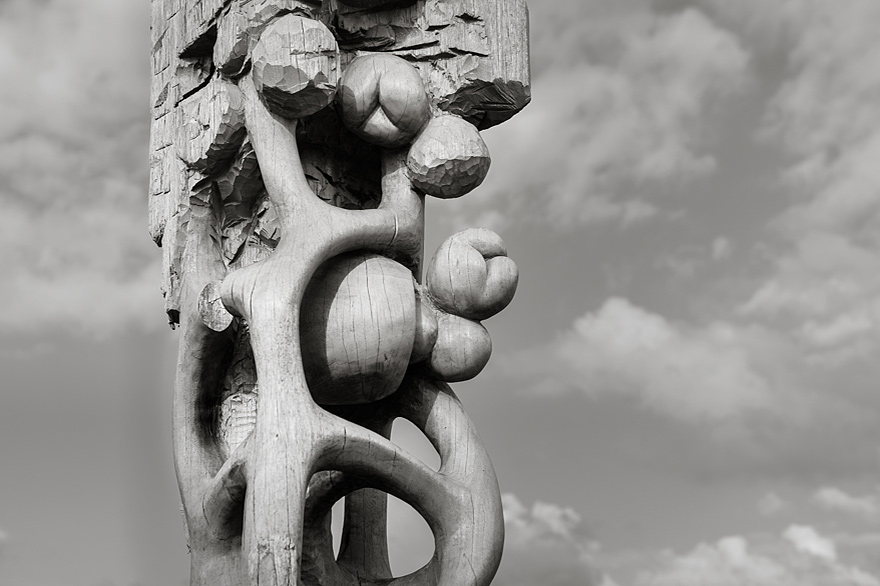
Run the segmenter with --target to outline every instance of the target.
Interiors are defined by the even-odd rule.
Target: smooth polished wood
[[[485,229],[466,230],[447,239],[434,255],[423,282],[424,196],[459,197],[476,188],[486,175],[490,158],[478,131],[508,119],[529,101],[527,14],[523,0],[153,0],[153,27],[150,234],[163,250],[163,289],[169,321],[181,331],[173,406],[174,454],[192,561],[191,586],[319,586],[489,585],[500,561],[504,530],[499,489],[487,454],[463,407],[446,382],[470,379],[484,368],[491,354],[491,337],[481,321],[507,306],[516,288],[517,270],[499,236]],[[435,537],[435,554],[425,566],[410,575],[393,577],[388,558],[386,517],[388,493],[406,502],[425,518]],[[406,418],[424,433],[441,455],[441,468],[435,471],[389,440],[394,419]],[[346,501],[342,548],[333,556],[330,516],[334,502]]]
[[[418,70],[400,57],[386,54],[374,54],[358,57],[347,66],[339,88],[339,103],[345,125],[366,141],[388,148],[394,148],[406,145],[419,133],[428,121],[430,116],[428,99]]]

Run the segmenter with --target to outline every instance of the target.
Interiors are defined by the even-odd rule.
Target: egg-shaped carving
[[[515,293],[518,281],[518,270],[514,261],[507,257],[507,248],[500,236],[485,228],[471,228],[455,234],[442,243],[433,256],[426,271],[426,287],[431,297],[439,308],[449,313],[475,320],[482,320],[497,314],[510,303]]]
[[[427,362],[429,370],[439,379],[448,382],[458,382],[471,379],[481,372],[490,359],[492,348],[491,337],[481,323],[454,315],[441,314],[439,318],[438,337]]]
[[[405,60],[394,55],[380,53],[358,57],[349,64],[341,79],[337,96],[344,122],[348,128],[367,142],[389,148],[400,147],[410,142],[426,124],[430,115],[428,101],[423,82],[418,70]]]
[[[491,161],[487,147],[483,141],[478,130],[470,123],[456,116],[446,114],[442,114],[429,121],[410,149],[407,162],[409,173],[414,186],[428,195],[445,199],[461,197],[479,186],[487,175]]]
[[[332,405],[364,403],[380,399],[395,392],[401,383],[412,354],[416,330],[416,298],[412,273],[402,265],[386,257],[367,253],[348,253],[329,260],[318,269],[306,290],[301,311],[301,337],[306,378],[314,399],[320,404]]]

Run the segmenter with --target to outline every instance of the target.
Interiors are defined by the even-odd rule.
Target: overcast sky
[[[487,322],[496,352],[481,377],[455,386],[493,457],[504,497],[508,537],[497,586],[880,586],[880,328],[880,3],[876,0],[530,0],[534,103],[510,122],[484,133],[494,161],[485,185],[461,200],[429,201],[428,252],[454,230],[483,224],[501,233],[520,268],[520,287],[512,306]],[[0,0],[0,381],[0,584],[12,586],[184,586],[188,565],[170,449],[170,401],[177,335],[166,328],[159,291],[160,253],[147,236],[149,2],[132,0]],[[431,535],[413,512],[395,506],[391,541],[395,567],[402,570],[427,559]]]

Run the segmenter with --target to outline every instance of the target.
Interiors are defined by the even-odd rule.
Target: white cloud
[[[573,327],[539,349],[541,365],[512,359],[511,370],[544,378],[543,389],[577,388],[590,395],[615,393],[634,397],[652,409],[683,420],[717,422],[761,413],[797,417],[805,414],[803,430],[822,421],[875,422],[880,412],[875,393],[880,335],[880,100],[880,76],[866,74],[880,66],[880,40],[873,25],[880,17],[880,4],[873,0],[853,0],[844,6],[819,0],[725,2],[717,0],[672,0],[634,9],[631,1],[616,12],[600,1],[598,25],[578,24],[580,33],[593,38],[564,46],[589,56],[589,66],[581,69],[568,57],[573,80],[584,71],[587,92],[566,92],[563,74],[546,62],[535,85],[554,81],[560,112],[572,111],[609,88],[638,89],[665,111],[695,115],[698,127],[705,124],[711,90],[692,92],[692,102],[677,102],[662,91],[645,91],[631,55],[645,53],[636,48],[651,46],[657,61],[668,65],[667,87],[678,87],[681,52],[672,31],[692,27],[695,39],[727,39],[729,70],[706,55],[702,73],[725,71],[730,84],[721,83],[722,95],[736,91],[754,74],[745,108],[766,109],[759,133],[763,151],[777,150],[779,165],[774,172],[772,156],[765,164],[776,180],[760,183],[767,211],[763,232],[751,226],[744,237],[734,219],[707,251],[685,241],[655,253],[656,267],[669,268],[676,278],[696,276],[713,261],[729,260],[729,269],[718,281],[690,290],[675,308],[682,314],[703,314],[699,322],[672,321],[617,298],[581,317]],[[657,188],[670,175],[646,173],[629,142],[599,142],[607,120],[611,125],[627,93],[622,89],[605,103],[595,102],[606,118],[576,126],[590,129],[573,141],[563,123],[573,119],[534,105],[497,133],[501,155],[524,151],[496,168],[515,180],[485,200],[508,216],[545,219],[557,226],[576,226],[588,220],[620,221],[624,203],[638,201],[652,206],[652,214],[664,214],[662,197],[646,198],[640,189],[621,189],[621,176]],[[593,144],[607,159],[578,175],[570,173],[562,155]],[[678,141],[692,157],[676,160],[694,162],[713,153],[696,142]],[[561,127],[565,149],[541,142],[542,128]],[[589,208],[581,194],[589,192],[601,212],[576,217]],[[682,74],[683,87],[700,87],[701,75]],[[682,164],[672,176],[693,178],[700,173]],[[802,446],[785,448],[790,455],[800,450],[826,450],[806,440]],[[680,137],[683,125],[664,124],[669,136]],[[640,120],[644,112],[635,107],[625,118]],[[537,153],[535,169],[526,162],[526,153]],[[529,189],[530,181],[548,190]],[[588,191],[568,187],[590,184]],[[616,34],[610,23],[623,23]],[[518,198],[515,193],[528,193],[531,199]],[[736,240],[736,259],[730,256]]]
[[[833,541],[807,526],[792,526],[785,530],[782,536],[758,536],[751,539],[741,536],[726,537],[713,544],[701,544],[688,553],[680,556],[668,550],[661,555],[654,568],[641,571],[633,586],[879,586],[880,580],[862,569],[839,560]]]
[[[627,226],[658,214],[657,202],[647,200],[648,193],[665,184],[672,185],[713,172],[716,162],[704,147],[707,115],[716,99],[741,90],[746,80],[749,57],[734,37],[711,22],[704,14],[692,8],[676,15],[658,16],[642,12],[638,19],[628,13],[612,15],[617,28],[610,27],[607,19],[591,28],[586,20],[572,27],[595,42],[560,39],[552,54],[558,55],[559,63],[548,63],[534,81],[532,104],[511,122],[485,134],[495,164],[482,188],[463,200],[456,212],[482,224],[498,224],[516,219],[550,223],[558,228],[573,228],[593,222],[614,222]]]
[[[787,391],[770,370],[781,350],[778,342],[759,329],[740,328],[727,323],[719,322],[697,327],[672,322],[620,298],[609,298],[596,312],[589,312],[575,320],[572,328],[544,347],[526,351],[527,356],[515,356],[507,365],[516,375],[531,375],[545,381],[536,391],[555,391],[564,388],[574,388],[590,395],[617,393],[636,397],[651,409],[679,420],[691,422],[719,422],[738,418],[750,413],[795,414],[798,408],[786,404]],[[798,402],[802,408],[809,404],[808,396]]]
[[[16,82],[0,85],[0,110],[11,114],[0,119],[0,198],[5,210],[0,222],[0,244],[4,251],[0,266],[5,278],[0,285],[1,327],[5,331],[28,331],[59,326],[102,333],[131,322],[163,324],[159,292],[159,252],[150,242],[146,232],[149,54],[148,5],[135,6],[110,0],[61,0],[49,3],[14,0],[0,4],[0,76]]]
[[[607,551],[584,531],[582,519],[573,509],[539,502],[527,507],[513,494],[504,494],[503,499],[506,533],[505,554],[496,582],[499,586],[546,584],[550,586],[614,586],[618,583],[606,572],[610,569],[633,578],[621,583],[627,586],[880,586],[875,553],[880,536],[876,534],[824,534],[811,525],[792,524],[777,534],[730,535],[712,543],[701,543],[683,555],[670,550],[650,550]]]
[[[770,517],[783,511],[788,507],[788,503],[775,493],[773,492],[768,492],[759,501],[758,508],[762,515]]]
[[[689,279],[697,276],[700,272],[714,264],[724,261],[732,255],[733,245],[727,238],[717,237],[704,246],[692,245],[681,246],[677,250],[662,253],[654,263],[654,267],[671,271],[678,278],[685,278]]]
[[[792,525],[785,530],[783,535],[798,551],[824,559],[833,562],[837,560],[837,551],[833,542],[827,538],[821,535],[812,526],[798,525]]]
[[[854,0],[843,5],[815,0],[792,0],[770,3],[747,1],[735,3],[701,0],[719,19],[764,41],[766,52],[778,43],[787,57],[785,76],[767,106],[767,115],[760,134],[768,144],[776,145],[791,164],[779,172],[780,180],[791,196],[788,207],[769,224],[776,239],[766,246],[774,266],[741,309],[742,314],[757,320],[781,320],[780,326],[795,335],[816,362],[838,367],[873,356],[880,348],[880,303],[880,197],[880,103],[876,98],[880,89],[880,77],[866,73],[880,67],[880,41],[872,25],[880,16],[880,4],[872,0]],[[765,18],[764,26],[755,24]]]
[[[880,511],[880,500],[877,495],[853,496],[838,488],[828,486],[820,489],[813,495],[813,499],[822,506],[830,510],[838,511],[864,518],[871,518],[877,516]]]
[[[594,568],[593,557],[599,546],[586,535],[579,515],[572,509],[538,501],[528,508],[513,494],[504,494],[502,498],[506,530],[504,556],[494,583],[500,586],[533,586],[540,583],[549,586],[611,586],[614,582]]]

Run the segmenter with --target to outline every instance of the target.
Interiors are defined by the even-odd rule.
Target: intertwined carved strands
[[[415,2],[308,2],[296,0],[153,0],[153,55],[150,211],[150,232],[156,242],[166,242],[166,289],[169,310],[174,312],[179,256],[175,249],[181,239],[174,234],[185,221],[180,210],[188,205],[181,197],[189,186],[176,154],[175,135],[185,118],[179,107],[184,98],[206,84],[212,75],[234,79],[246,69],[251,52],[264,26],[281,12],[311,16],[333,26],[343,61],[364,51],[395,54],[413,63],[421,72],[433,107],[462,116],[482,129],[505,120],[523,108],[530,100],[527,11],[524,0],[419,0]],[[169,223],[171,235],[163,238]]]
[[[182,327],[174,407],[175,458],[192,554],[194,585],[488,584],[499,564],[503,529],[499,491],[488,457],[463,409],[444,381],[467,380],[483,369],[491,353],[491,338],[480,322],[506,307],[516,290],[517,272],[499,236],[485,229],[466,230],[445,241],[429,264],[425,285],[421,284],[425,195],[446,198],[465,196],[482,182],[491,161],[478,130],[508,119],[528,102],[527,12],[522,0],[153,0],[153,113],[151,161],[151,234],[163,248],[166,304],[170,318]],[[426,518],[435,538],[436,552],[429,563],[411,576],[392,578],[387,553],[384,492],[400,497]],[[400,416],[416,423],[440,452],[442,467],[435,472],[388,441],[392,422]],[[346,502],[343,547],[334,559],[329,528],[330,506],[343,497]]]

